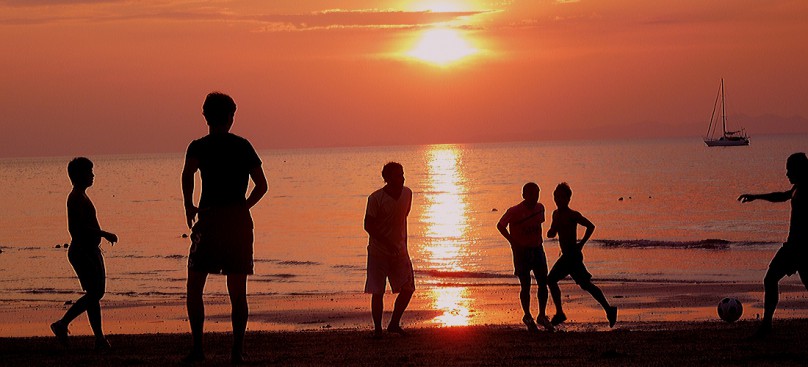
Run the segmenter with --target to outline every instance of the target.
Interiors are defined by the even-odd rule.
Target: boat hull
[[[711,140],[705,139],[704,142],[708,147],[725,146],[749,146],[749,139],[727,140]]]

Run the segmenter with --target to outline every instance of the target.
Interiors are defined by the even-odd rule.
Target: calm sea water
[[[395,160],[404,164],[407,184],[415,194],[410,219],[410,247],[420,287],[432,287],[513,283],[510,250],[494,226],[506,208],[519,202],[521,186],[531,180],[542,186],[541,201],[552,212],[552,192],[556,184],[566,180],[574,191],[571,205],[598,225],[592,241],[585,249],[586,263],[596,278],[632,281],[759,281],[777,244],[785,239],[790,205],[759,202],[740,204],[735,200],[740,193],[785,190],[790,187],[785,176],[785,159],[793,152],[808,150],[808,136],[755,137],[750,147],[708,148],[698,139],[589,142],[543,142],[473,145],[446,145],[302,150],[268,150],[260,152],[270,183],[269,195],[254,209],[256,272],[250,283],[251,294],[359,293],[363,289],[367,239],[362,224],[367,195],[383,185],[379,170],[386,161]],[[120,241],[115,247],[103,244],[108,267],[108,299],[175,299],[183,294],[188,245],[180,187],[181,154],[89,157],[95,161],[96,183],[88,192],[96,206],[102,227],[119,235]],[[4,188],[0,208],[0,303],[62,300],[79,290],[64,249],[54,247],[70,241],[66,226],[65,202],[70,186],[65,170],[69,158],[0,159],[0,187]],[[556,241],[546,241],[545,246],[550,263],[560,254]]]

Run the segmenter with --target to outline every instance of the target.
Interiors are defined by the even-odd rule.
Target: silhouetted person
[[[763,337],[770,333],[772,326],[772,320],[779,298],[778,282],[786,276],[790,276],[798,272],[802,282],[808,289],[808,242],[808,191],[808,159],[804,153],[794,153],[787,159],[786,168],[786,175],[793,187],[788,191],[763,194],[743,194],[737,199],[744,203],[759,199],[771,202],[783,202],[791,200],[791,214],[788,238],[772,259],[764,279],[764,315],[761,325],[753,337]]]
[[[554,193],[554,198],[557,208],[552,215],[552,222],[547,235],[549,239],[557,235],[562,255],[556,262],[548,275],[548,283],[556,308],[556,313],[551,321],[553,325],[561,324],[567,319],[562,307],[561,291],[557,284],[569,274],[577,284],[592,295],[594,299],[598,301],[605,311],[610,327],[613,327],[617,320],[617,307],[611,306],[600,289],[591,282],[592,275],[588,271],[583,262],[582,249],[593,233],[595,228],[594,224],[578,212],[569,207],[572,191],[566,182],[556,186]],[[579,224],[587,229],[581,241],[577,241],[577,228]]]
[[[94,177],[93,170],[93,164],[88,158],[78,157],[69,162],[67,169],[73,188],[68,196],[67,204],[68,229],[71,236],[71,241],[68,252],[68,258],[78,278],[82,288],[87,292],[75,302],[67,311],[62,318],[50,325],[52,331],[62,345],[69,346],[68,329],[69,323],[82,313],[86,311],[93,332],[96,338],[95,345],[96,350],[105,350],[110,348],[110,344],[105,337],[102,328],[102,320],[100,302],[105,293],[105,284],[106,280],[104,259],[100,249],[101,239],[105,239],[113,245],[119,240],[115,234],[101,230],[93,203],[85,192],[93,183]]]
[[[215,92],[208,95],[203,106],[203,113],[209,128],[209,135],[189,143],[182,175],[182,187],[187,224],[192,227],[191,246],[188,261],[187,308],[193,339],[193,348],[185,360],[191,362],[204,360],[203,345],[204,313],[203,292],[208,274],[224,274],[227,278],[227,287],[231,304],[231,317],[233,332],[232,363],[242,363],[244,358],[243,345],[248,317],[247,288],[247,276],[253,274],[253,222],[249,211],[267,192],[267,183],[259,156],[247,140],[228,132],[233,125],[236,105],[232,98],[222,93]],[[201,173],[202,187],[199,207],[193,206],[194,175],[198,169]],[[245,199],[250,178],[255,185],[249,196]],[[193,223],[198,214],[198,222]]]
[[[364,222],[364,229],[369,235],[367,266],[367,277],[364,292],[372,294],[371,303],[371,311],[374,324],[374,337],[379,339],[382,335],[383,298],[388,278],[392,293],[398,293],[391,319],[387,328],[389,332],[406,335],[400,324],[400,320],[410,301],[415,290],[414,273],[407,246],[407,217],[410,212],[412,200],[412,191],[404,185],[404,172],[401,163],[389,162],[382,168],[382,176],[387,185],[369,195]]]
[[[520,299],[524,315],[522,320],[530,331],[538,331],[537,322],[552,332],[553,328],[545,313],[548,296],[547,283],[547,268],[546,259],[542,243],[542,224],[545,220],[545,209],[539,201],[540,186],[530,181],[523,186],[522,193],[523,201],[507,210],[497,224],[497,228],[505,239],[509,241],[513,253],[514,275],[518,277],[521,286]],[[537,282],[539,308],[537,318],[534,322],[530,309],[531,270]]]

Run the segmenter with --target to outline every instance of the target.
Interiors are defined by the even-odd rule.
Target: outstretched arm
[[[250,171],[250,176],[252,180],[255,185],[253,189],[247,199],[246,202],[248,208],[252,208],[268,191],[268,184],[263,170],[261,166],[257,166]]]
[[[187,157],[186,159],[181,178],[182,182],[182,190],[187,224],[189,228],[191,228],[199,209],[193,204],[194,183],[194,176],[199,167],[199,159]]]
[[[793,187],[792,189],[784,192],[775,192],[763,194],[743,194],[739,196],[737,200],[743,202],[741,203],[749,202],[760,199],[771,202],[784,202],[789,200],[792,196],[794,189]]]

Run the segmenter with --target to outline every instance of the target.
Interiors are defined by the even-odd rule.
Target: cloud
[[[296,14],[245,14],[227,7],[195,6],[167,7],[165,3],[134,3],[122,0],[0,0],[0,10],[3,5],[17,9],[35,6],[66,5],[48,12],[30,11],[0,17],[0,24],[15,25],[38,24],[60,22],[106,22],[140,20],[193,21],[217,21],[235,23],[249,23],[258,24],[263,31],[302,31],[341,28],[404,28],[443,23],[462,23],[472,17],[493,12],[488,10],[476,11],[443,12],[421,11],[403,11],[391,9],[362,9],[358,10],[332,9]],[[102,4],[109,4],[102,9],[95,7],[91,10],[66,6],[73,5]]]
[[[333,9],[307,14],[281,15],[265,15],[252,17],[252,20],[268,24],[282,25],[277,29],[288,30],[312,30],[338,28],[390,28],[411,27],[441,23],[445,23],[465,20],[471,17],[491,12],[485,11],[447,12],[380,10],[348,10]]]
[[[103,3],[121,3],[127,0],[0,0],[0,5],[15,7],[35,7],[44,6],[67,5],[98,4]]]

